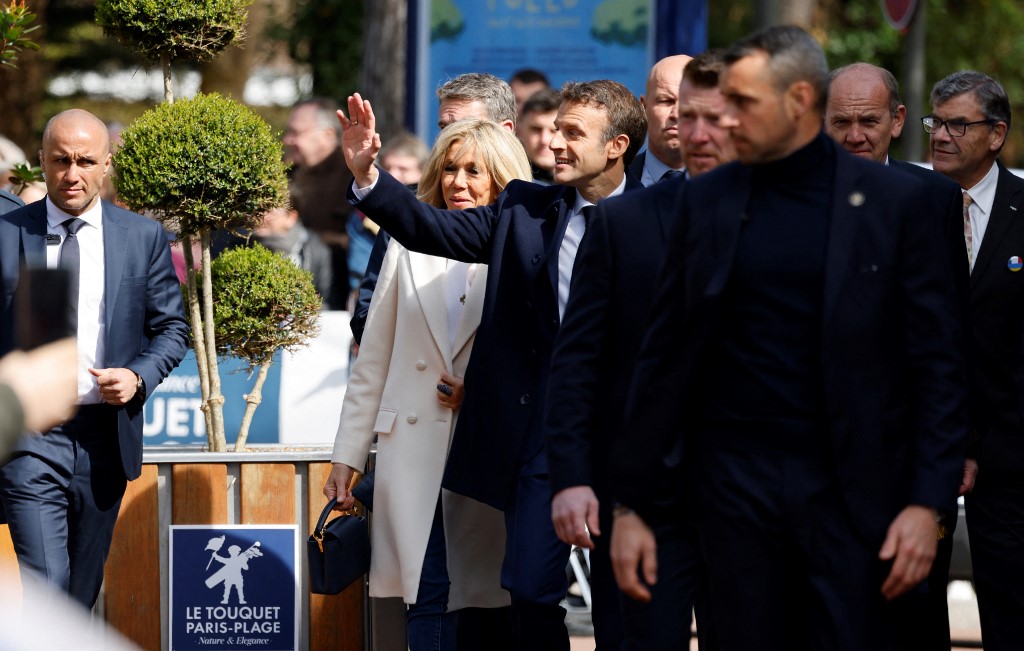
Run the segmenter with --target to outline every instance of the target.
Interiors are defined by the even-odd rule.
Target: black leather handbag
[[[313,532],[307,539],[307,551],[310,592],[317,594],[338,594],[358,579],[368,573],[370,565],[370,547],[368,526],[365,517],[352,514],[343,514],[327,523],[327,519],[336,503],[336,499],[331,499],[323,510]]]

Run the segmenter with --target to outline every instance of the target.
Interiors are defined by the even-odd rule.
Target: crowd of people
[[[319,98],[295,106],[283,140],[291,171],[292,206],[269,215],[253,237],[310,269],[329,308],[349,307],[357,347],[324,492],[346,510],[358,499],[373,510],[370,595],[405,600],[410,649],[568,650],[563,601],[571,546],[590,549],[594,631],[597,649],[688,649],[695,610],[700,648],[726,651],[813,649],[949,649],[946,587],[958,496],[964,496],[985,649],[1016,649],[1024,636],[1024,327],[1024,183],[998,160],[1012,121],[1004,87],[983,72],[957,71],[934,84],[928,116],[907,116],[893,73],[865,62],[830,71],[820,45],[799,27],[770,27],[720,50],[662,59],[651,68],[640,99],[614,80],[570,81],[555,91],[541,71],[521,70],[508,83],[488,73],[462,74],[437,88],[440,135],[431,150],[409,133],[381,142],[371,101],[355,93],[343,108]],[[18,198],[0,194],[1,354],[15,348],[14,292],[23,263],[69,269],[73,290],[72,334],[78,337],[78,411],[70,420],[38,415],[15,378],[31,359],[15,356],[0,364],[0,402],[20,406],[4,431],[30,427],[48,433],[18,439],[0,473],[0,496],[22,568],[43,574],[87,607],[95,602],[124,484],[140,472],[142,402],[184,354],[188,334],[170,254],[159,226],[99,198],[110,163],[110,139],[102,121],[74,109],[51,118],[42,139],[47,198],[20,208]],[[909,118],[930,135],[931,170],[889,156]],[[354,485],[376,441],[375,471]]]

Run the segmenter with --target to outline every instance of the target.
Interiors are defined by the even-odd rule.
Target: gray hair
[[[493,75],[486,73],[466,73],[447,81],[437,89],[436,93],[440,103],[450,100],[479,101],[483,104],[489,118],[498,124],[510,120],[514,125],[516,121],[517,107],[514,94],[508,83]]]
[[[1011,110],[1007,94],[1001,84],[992,78],[980,72],[968,70],[953,73],[938,82],[933,86],[930,99],[933,107],[943,103],[957,96],[971,91],[986,119],[1005,122],[1008,132],[1011,124]]]
[[[336,114],[339,107],[338,103],[332,99],[324,97],[314,97],[298,102],[293,106],[293,111],[301,107],[308,106],[314,108],[316,112],[316,120],[318,128],[329,129],[333,130],[340,142],[342,134],[341,126]]]
[[[895,117],[898,112],[899,107],[902,103],[897,79],[889,70],[864,62],[857,62],[835,69],[830,73],[829,82],[830,84],[847,72],[859,71],[869,71],[879,75],[886,89],[888,98],[890,115]]]
[[[781,92],[794,83],[801,81],[808,82],[812,87],[816,95],[816,108],[823,114],[827,101],[829,78],[829,69],[823,50],[816,40],[798,26],[772,26],[758,31],[736,42],[727,49],[723,56],[727,67],[743,58],[762,52],[768,56],[768,67],[772,71],[777,89]]]

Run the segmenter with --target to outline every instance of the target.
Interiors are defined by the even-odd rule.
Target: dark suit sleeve
[[[644,333],[629,392],[623,431],[613,444],[610,465],[615,501],[633,508],[647,523],[660,522],[670,515],[663,512],[672,501],[663,499],[678,493],[677,475],[683,452],[684,399],[687,393],[686,368],[694,362],[685,358],[689,349],[679,345],[683,338],[697,335],[687,331],[690,322],[685,319],[688,298],[686,268],[684,264],[689,234],[688,184],[679,194],[680,213],[669,236],[655,290],[648,326],[640,330]]]
[[[498,213],[494,206],[485,206],[464,211],[452,211],[439,209],[418,200],[406,187],[382,170],[378,170],[379,178],[373,190],[360,201],[356,201],[350,185],[348,196],[355,206],[409,250],[471,263],[488,263],[492,237]]]
[[[608,340],[609,311],[611,307],[611,239],[609,235],[604,202],[600,202],[582,241],[574,264],[570,293],[552,358],[546,403],[545,432],[553,494],[573,486],[592,485],[592,435],[597,404],[602,356],[612,353],[606,349],[615,343]]]
[[[360,344],[365,326],[370,304],[385,255],[391,238],[384,230],[380,230],[374,241],[368,261],[366,269],[359,285],[356,303],[353,309],[353,315],[350,321],[350,325],[355,343]]]
[[[149,238],[138,237],[136,241],[148,243],[149,267],[150,273],[147,281],[145,322],[143,335],[148,343],[143,350],[127,367],[142,377],[148,394],[152,392],[156,387],[184,357],[189,344],[189,326],[184,313],[181,287],[175,273],[168,242],[162,230],[158,227],[148,229]]]

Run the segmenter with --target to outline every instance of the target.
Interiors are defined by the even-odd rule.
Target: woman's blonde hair
[[[446,159],[451,148],[458,145],[460,149],[460,159],[466,152],[473,151],[486,167],[498,194],[513,179],[532,181],[531,165],[520,142],[507,128],[490,121],[477,119],[464,119],[451,123],[440,132],[419,184],[418,196],[420,200],[440,208],[446,207],[440,183]]]

